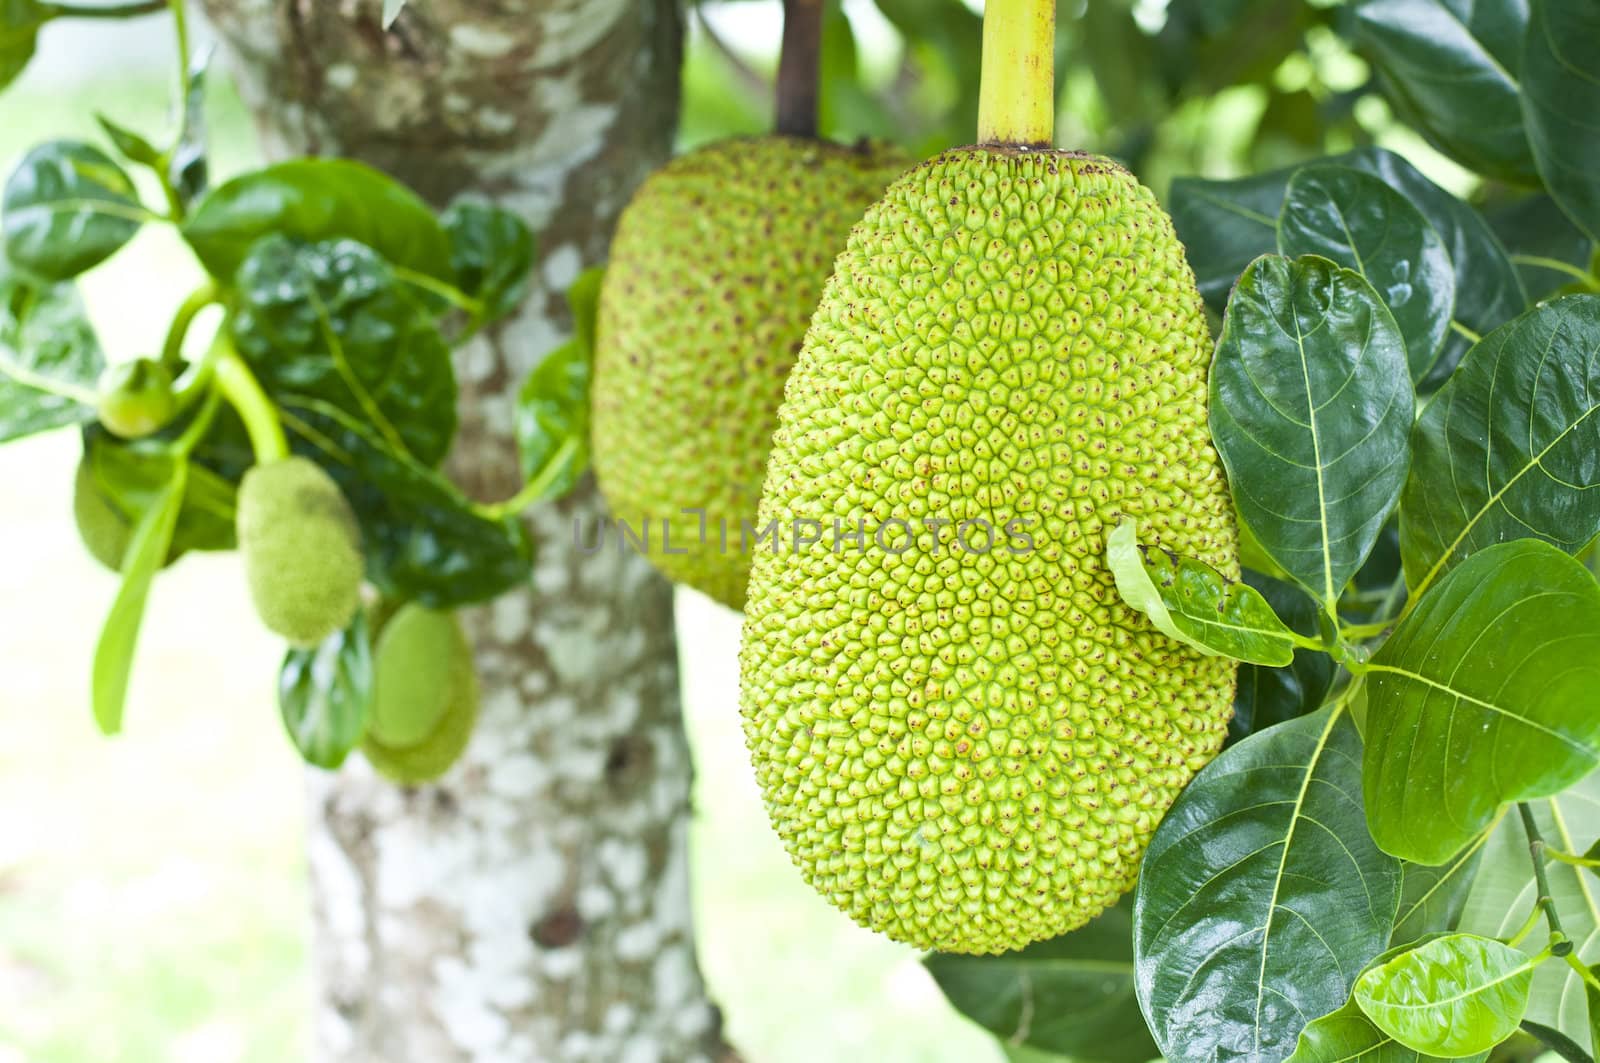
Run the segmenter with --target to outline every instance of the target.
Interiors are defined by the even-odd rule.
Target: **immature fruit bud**
[[[132,533],[131,525],[124,515],[115,508],[95,484],[92,470],[87,461],[80,461],[74,479],[73,513],[80,537],[89,554],[103,566],[115,572],[120,570]]]
[[[459,758],[470,738],[477,716],[477,688],[470,645],[455,615],[410,604],[403,606],[383,628],[375,647],[373,703],[362,748],[377,772],[400,783],[413,784],[438,778]]]
[[[298,456],[250,469],[239,487],[237,506],[237,538],[256,611],[265,626],[297,646],[310,647],[347,626],[359,606],[363,567],[359,530],[350,507],[332,479],[316,464]]]
[[[124,438],[140,438],[151,434],[168,424],[178,412],[172,377],[165,366],[150,359],[142,358],[111,366],[102,373],[99,383],[100,399],[98,409],[99,420],[111,433]]]

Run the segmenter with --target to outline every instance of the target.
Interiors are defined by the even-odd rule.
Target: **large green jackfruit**
[[[643,184],[620,220],[599,299],[593,393],[593,461],[598,480],[616,517],[636,533],[649,526],[648,556],[665,574],[737,609],[743,605],[749,553],[739,548],[740,523],[753,523],[782,388],[836,255],[851,227],[911,161],[895,149],[875,144],[847,147],[801,138],[771,136],[721,141],[675,160]]]
[[[353,512],[334,481],[317,464],[300,456],[253,467],[243,478],[238,492],[236,517],[238,547],[243,560],[255,610],[265,626],[296,646],[311,647],[349,624],[360,604],[363,563],[360,535]]]
[[[918,947],[977,954],[1014,948],[1079,927],[1130,889],[1152,831],[1183,786],[1222,746],[1231,709],[1236,666],[1171,641],[1121,602],[1105,560],[1106,536],[1125,517],[1136,517],[1147,540],[1236,574],[1236,532],[1222,471],[1208,434],[1206,382],[1211,343],[1193,276],[1169,220],[1149,191],[1111,160],[1073,153],[998,149],[950,150],[904,176],[854,229],[816,313],[782,405],[758,519],[778,522],[778,548],[754,555],[741,654],[744,729],[772,821],[807,880],[860,923]]]

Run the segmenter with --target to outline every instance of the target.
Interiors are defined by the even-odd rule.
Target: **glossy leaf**
[[[1173,181],[1171,195],[1172,218],[1206,303],[1221,313],[1234,284],[1247,265],[1260,256],[1277,250],[1277,221],[1291,170],[1283,170],[1231,180],[1209,180],[1182,176]]]
[[[1479,870],[1462,913],[1459,929],[1485,936],[1506,938],[1518,931],[1531,911],[1537,894],[1526,834],[1518,814],[1506,814],[1488,838]],[[1555,796],[1529,802],[1540,833],[1550,846],[1577,853],[1600,840],[1600,773],[1595,773]],[[1547,863],[1547,877],[1564,929],[1574,944],[1574,953],[1587,964],[1600,963],[1600,880],[1584,869],[1552,861]],[[1582,1045],[1588,1041],[1584,985],[1575,971],[1564,963],[1543,964],[1536,971],[1527,1019],[1558,1030]],[[1544,947],[1546,935],[1537,931],[1520,945],[1531,956]]]
[[[451,264],[458,288],[484,305],[483,321],[493,321],[512,313],[524,298],[535,252],[535,240],[527,225],[516,215],[493,204],[470,201],[456,201],[440,217],[451,244]]]
[[[1488,835],[1484,833],[1478,836],[1462,850],[1445,863],[1435,866],[1407,861],[1403,863],[1402,895],[1391,943],[1397,946],[1407,945],[1429,934],[1457,929]]]
[[[0,0],[0,89],[4,88],[23,72],[35,53],[39,29],[52,17],[53,12],[48,5],[37,0]]]
[[[153,580],[167,558],[185,491],[187,463],[173,461],[167,488],[136,525],[123,562],[122,583],[105,620],[94,654],[91,672],[91,690],[94,718],[102,734],[111,735],[120,732],[127,689],[145,607]]]
[[[1523,41],[1522,66],[1524,73],[1522,109],[1537,170],[1556,202],[1591,239],[1600,239],[1600,93],[1600,6],[1569,0],[1530,0],[1527,32]]]
[[[205,93],[211,50],[207,49],[194,57],[188,67],[182,104],[179,134],[167,164],[167,177],[177,194],[180,203],[186,210],[206,192],[209,186],[208,133],[205,111]]]
[[[349,160],[309,158],[275,164],[237,177],[203,197],[181,230],[209,272],[225,281],[231,280],[257,240],[271,233],[309,243],[346,238],[367,245],[393,265],[445,281],[451,280],[449,239],[429,207],[405,186],[369,166]]]
[[[1446,862],[1492,822],[1502,803],[1548,796],[1572,784],[1600,764],[1600,714],[1594,710],[1600,681],[1600,586],[1579,562],[1545,543],[1526,538],[1486,548],[1453,570],[1405,618],[1366,666],[1367,716],[1363,789],[1371,834],[1385,851],[1429,865]]]
[[[1575,554],[1600,532],[1600,410],[1600,296],[1568,296],[1546,303],[1490,334],[1470,352],[1457,373],[1425,410],[1412,434],[1413,462],[1401,501],[1402,554],[1408,583],[1419,595],[1475,550],[1513,538],[1534,536]]]
[[[1350,168],[1327,165],[1302,167],[1290,180],[1278,220],[1278,248],[1285,256],[1320,255],[1361,274],[1389,307],[1404,339],[1413,383],[1424,379],[1442,344],[1451,319],[1454,300],[1454,273],[1442,239],[1410,201],[1376,177]]]
[[[1401,116],[1420,130],[1437,148],[1472,170],[1507,181],[1536,184],[1538,176],[1524,130],[1519,95],[1520,46],[1527,18],[1527,0],[1363,0],[1354,7],[1355,38],[1377,66],[1389,98]]]
[[[1495,940],[1464,934],[1442,936],[1410,949],[1360,976],[1354,990],[1354,1000],[1377,1027],[1401,1044],[1420,1052],[1451,1058],[1486,1052],[1515,1032],[1527,1008],[1533,973],[1531,959],[1519,951]]]
[[[370,578],[385,595],[416,601],[438,609],[488,599],[529,578],[530,546],[524,529],[514,520],[496,520],[479,514],[457,488],[439,473],[389,449],[369,428],[332,403],[304,397],[287,397],[281,400],[293,448],[326,467],[351,503],[361,527]]]
[[[1240,516],[1269,555],[1317,599],[1331,604],[1363,563],[1395,502],[1406,473],[1413,398],[1403,341],[1391,315],[1363,278],[1323,258],[1309,256],[1294,261],[1265,255],[1247,268],[1230,300],[1211,373],[1211,429]]]
[[[1284,721],[1310,713],[1321,706],[1338,669],[1326,653],[1306,648],[1295,649],[1292,663],[1284,668],[1244,664],[1238,671],[1233,717],[1229,726],[1230,739],[1235,741]],[[1289,583],[1245,572],[1246,581],[1260,592],[1274,612],[1298,633],[1309,638],[1316,638],[1320,613],[1315,604],[1303,591]]]
[[[426,465],[435,465],[446,454],[456,428],[457,387],[448,348],[431,313],[373,250],[350,239],[303,244],[274,235],[258,241],[237,272],[238,301],[230,323],[238,349],[269,394],[313,397],[328,401],[368,424],[391,449],[405,453]]]
[[[372,705],[373,671],[369,634],[364,613],[358,610],[350,626],[330,636],[319,645],[310,649],[289,648],[280,669],[278,696],[281,715],[288,735],[307,763],[329,770],[337,769],[361,740]]]
[[[39,284],[16,274],[0,257],[0,442],[71,424],[90,422],[96,417],[97,379],[105,367],[104,356],[73,284]]]
[[[1022,1046],[1091,1063],[1143,1063],[1159,1055],[1135,998],[1130,899],[1126,899],[1078,930],[998,956],[978,956],[932,953],[922,960],[952,1005],[1008,1045]]]
[[[1360,967],[1387,947],[1401,888],[1400,863],[1376,849],[1365,829],[1359,783],[1360,739],[1346,712],[1331,708],[1275,726],[1227,749],[1198,775],[1163,818],[1145,855],[1134,903],[1134,946],[1139,1000],[1159,1046],[1172,1063],[1228,1058],[1281,1059],[1290,1053],[1305,1022],[1342,1006]]]
[[[1182,557],[1164,549],[1137,543],[1137,522],[1126,519],[1107,536],[1107,560],[1123,602],[1145,615],[1160,632],[1209,656],[1223,656],[1251,663],[1279,666],[1291,663],[1296,643],[1295,635],[1276,615],[1265,599],[1246,583],[1231,580],[1197,559]]]
[[[95,114],[96,121],[119,154],[129,161],[143,165],[155,165],[160,161],[161,153],[147,138],[133,130],[120,124],[101,114]]]
[[[72,278],[109,257],[129,241],[149,216],[127,174],[106,154],[89,144],[58,139],[41,145],[27,153],[6,182],[0,226],[4,236],[6,256],[12,263],[45,280],[57,281]]]
[[[546,355],[526,379],[519,395],[516,416],[516,432],[523,474],[528,481],[545,485],[540,497],[553,497],[568,492],[589,465],[589,392],[592,370],[596,310],[604,268],[592,268],[579,275],[566,295],[573,316],[574,334],[568,341]]]
[[[1294,1053],[1285,1063],[1430,1063],[1439,1058],[1421,1053],[1395,1042],[1365,1015],[1353,997],[1340,1008],[1309,1023],[1302,1032]],[[1368,970],[1387,962],[1411,947],[1408,943],[1388,950],[1368,965]],[[1463,1057],[1471,1063],[1480,1063],[1487,1058],[1487,1051]]]

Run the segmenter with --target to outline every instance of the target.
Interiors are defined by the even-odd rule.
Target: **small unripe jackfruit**
[[[459,757],[470,740],[477,716],[478,696],[471,648],[456,616],[408,603],[385,624],[375,646],[373,703],[361,748],[379,774],[408,785],[440,777]]]
[[[296,646],[311,647],[348,625],[359,606],[363,567],[359,530],[353,512],[334,481],[316,463],[301,457],[292,457],[252,468],[242,479],[237,500],[237,538],[256,612],[265,626]]]
[[[809,139],[770,136],[723,141],[678,158],[644,183],[620,219],[599,301],[593,391],[593,461],[598,479],[615,516],[636,532],[649,528],[648,556],[665,574],[735,608],[742,607],[750,553],[740,548],[740,525],[753,523],[778,402],[826,277],[851,227],[911,161],[894,148],[869,142],[850,148]]]
[[[178,411],[171,372],[162,363],[150,359],[140,358],[110,366],[102,373],[98,384],[100,395],[97,413],[101,424],[114,435],[125,438],[141,438],[157,431],[171,421]]]
[[[1110,160],[1069,153],[994,148],[945,152],[897,181],[854,230],[814,318],[780,410],[759,520],[832,522],[865,536],[755,554],[741,653],[743,727],[770,815],[791,856],[818,891],[861,923],[919,948],[994,953],[1073,930],[1106,908],[1134,883],[1143,851],[1167,806],[1224,742],[1236,667],[1167,639],[1120,600],[1105,559],[1106,534],[1130,516],[1161,546],[1236,574],[1236,534],[1224,478],[1208,432],[1206,379],[1211,347],[1202,303],[1171,223],[1148,190]]]

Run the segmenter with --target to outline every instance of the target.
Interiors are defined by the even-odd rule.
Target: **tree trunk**
[[[404,790],[378,780],[362,762],[312,780],[310,847],[318,985],[316,1059],[369,1063],[427,1063],[592,1060],[613,1063],[715,1059],[727,1053],[694,957],[686,850],[690,768],[680,715],[670,590],[637,556],[572,549],[572,521],[592,530],[602,504],[591,482],[533,517],[541,548],[531,587],[464,614],[477,654],[484,709],[468,754],[439,785]],[[676,112],[681,25],[674,0],[411,0],[389,32],[381,29],[381,0],[207,0],[207,11],[234,53],[236,72],[271,155],[320,154],[355,157],[394,173],[439,205],[464,192],[487,197],[521,213],[539,237],[540,256],[521,315],[459,353],[463,421],[450,471],[476,498],[504,498],[520,484],[511,427],[515,391],[527,369],[569,329],[563,292],[580,269],[601,259],[617,215],[637,183],[669,153]]]

